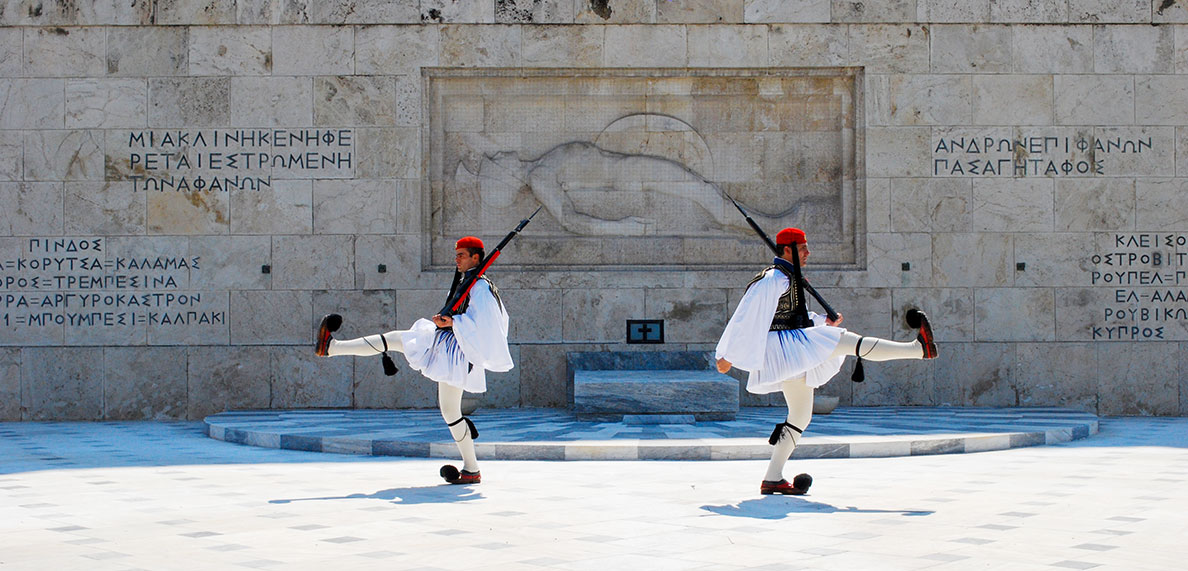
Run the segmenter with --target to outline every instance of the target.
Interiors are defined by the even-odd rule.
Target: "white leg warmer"
[[[802,430],[806,430],[811,420],[814,389],[806,385],[805,380],[802,376],[797,378],[784,381],[781,386],[789,410],[786,422]],[[782,474],[784,466],[794,450],[802,434],[785,426],[783,430],[783,435],[774,447],[771,459],[764,480],[769,481],[778,481],[783,478]]]
[[[905,359],[924,359],[923,348],[917,339],[910,342],[896,342],[873,337],[862,337],[847,330],[842,336],[831,357],[846,356],[853,356],[861,339],[861,347],[857,354],[863,359],[874,361],[881,361]]]
[[[406,331],[392,331],[381,335],[377,334],[350,340],[341,341],[332,339],[327,349],[327,356],[371,356],[381,354],[384,350],[384,343],[386,339],[388,351],[394,351],[403,352],[403,346],[400,334]]]
[[[473,437],[470,433],[468,422],[455,422],[463,418],[461,410],[461,401],[463,394],[463,390],[448,384],[438,382],[439,407],[443,418],[448,424],[453,423],[449,429],[463,459],[463,465],[462,469],[468,472],[475,472],[479,471]]]

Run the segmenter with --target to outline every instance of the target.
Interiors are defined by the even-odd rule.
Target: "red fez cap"
[[[465,236],[457,241],[455,249],[468,248],[476,248],[483,249],[484,247],[483,242],[479,238],[472,236]]]
[[[784,228],[777,233],[776,238],[776,245],[789,245],[802,243],[806,243],[806,235],[802,230],[795,228]]]

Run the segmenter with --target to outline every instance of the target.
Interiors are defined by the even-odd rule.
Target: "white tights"
[[[350,340],[340,341],[335,339],[331,340],[327,349],[327,356],[371,356],[381,354],[384,349],[384,340],[387,341],[388,350],[393,351],[403,352],[403,346],[401,334],[408,331],[397,331],[381,334],[377,334]]]
[[[923,359],[923,349],[918,340],[910,342],[897,342],[871,337],[863,338],[846,330],[830,358],[854,355],[861,338],[860,357],[873,361],[883,361],[901,359]],[[804,375],[784,381],[781,386],[789,411],[785,422],[805,431],[811,421],[814,389],[806,384]],[[784,466],[801,438],[801,434],[785,426],[781,438],[774,447],[772,455],[764,480],[771,481],[781,481]]]
[[[448,427],[463,459],[463,470],[474,472],[479,471],[473,437],[466,421],[456,422],[463,418],[461,410],[462,389],[439,381],[438,386],[438,401],[441,414],[447,424],[456,423]],[[403,352],[404,347],[400,335],[407,332],[397,330],[382,334],[377,334],[345,341],[331,340],[327,352],[327,356],[374,356],[383,352],[385,339],[389,351]]]

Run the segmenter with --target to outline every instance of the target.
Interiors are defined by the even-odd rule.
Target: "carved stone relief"
[[[797,70],[468,70],[425,69],[424,194],[425,267],[440,268],[452,264],[452,242],[465,233],[497,240],[540,205],[543,212],[511,246],[509,264],[527,268],[670,266],[723,268],[749,266],[763,257],[761,244],[730,201],[733,196],[771,236],[783,226],[798,226],[809,232],[816,266],[855,268],[863,264],[864,222],[862,191],[861,73],[854,69]]]

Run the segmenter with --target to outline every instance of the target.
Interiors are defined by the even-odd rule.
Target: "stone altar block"
[[[732,420],[739,410],[739,383],[735,378],[715,372],[711,353],[702,351],[604,351],[600,352],[572,352],[567,355],[569,395],[575,414],[581,419],[649,423],[686,423],[698,421]]]
[[[628,421],[632,415],[657,415],[669,418],[659,419],[665,423],[682,422],[680,416],[690,416],[699,421],[734,420],[739,408],[738,380],[715,371],[679,370],[608,370],[603,371],[576,371],[574,382],[574,412],[581,418],[615,421]]]

